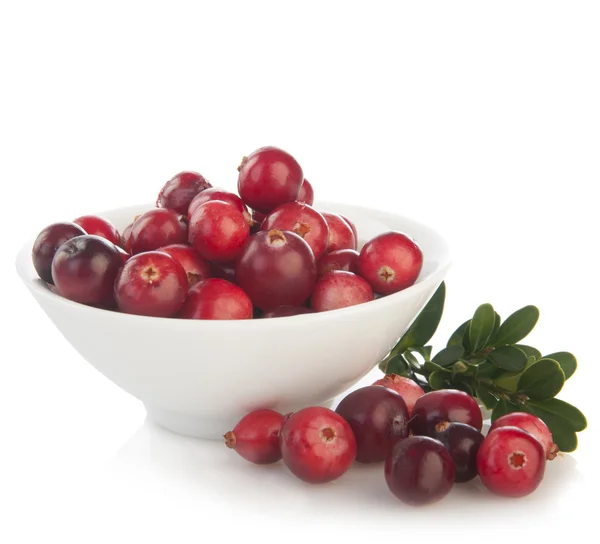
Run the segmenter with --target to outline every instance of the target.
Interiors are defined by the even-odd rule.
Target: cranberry
[[[128,252],[127,252],[121,247],[117,245],[114,247],[116,247],[122,259],[122,262],[124,265],[131,256]]]
[[[311,206],[314,204],[314,193],[313,188],[309,181],[305,178],[301,186],[296,200],[300,202],[304,202]]]
[[[240,252],[249,235],[249,224],[240,211],[230,204],[222,201],[215,200],[206,202],[196,209],[190,219],[189,234],[189,241],[202,257],[211,261],[226,262],[233,261]]]
[[[131,253],[131,233],[133,226],[133,222],[127,226],[123,231],[122,235],[121,236],[121,247],[122,247],[129,253]]]
[[[261,226],[261,230],[271,230],[275,229],[291,231],[299,235],[308,243],[312,250],[316,260],[320,259],[327,249],[329,234],[329,230],[326,222],[322,215],[307,204],[299,202],[291,202],[280,205],[276,208],[266,217]]]
[[[358,263],[359,253],[356,251],[351,249],[335,250],[327,254],[318,262],[318,273],[319,277],[324,275],[328,272],[334,270],[341,270],[351,272],[357,275],[358,271]]]
[[[189,206],[193,198],[200,192],[212,186],[200,173],[189,171],[184,171],[176,175],[164,184],[158,196],[156,203],[157,207],[171,209],[182,215],[187,214]]]
[[[342,249],[357,249],[357,243],[352,230],[348,223],[339,215],[326,212],[321,212],[327,223],[329,228],[329,238],[327,251],[330,252]]]
[[[235,263],[217,263],[211,262],[210,264],[211,276],[214,277],[223,279],[235,284],[237,283],[235,276]]]
[[[388,487],[397,498],[413,507],[432,503],[440,500],[448,494],[452,488],[455,475],[455,466],[449,453],[439,441],[429,437],[419,436],[412,436],[396,443],[387,458],[385,465],[385,476]]]
[[[509,426],[517,427],[527,432],[537,438],[543,446],[548,460],[554,459],[557,455],[559,451],[558,446],[554,443],[551,431],[543,421],[532,414],[521,412],[514,412],[505,415],[494,421],[489,432],[491,432],[500,427]]]
[[[74,222],[83,228],[86,233],[92,235],[96,235],[104,238],[116,245],[121,245],[121,237],[115,226],[107,220],[101,217],[93,215],[87,215],[76,218]]]
[[[253,319],[253,307],[251,301],[243,290],[231,282],[218,278],[208,278],[197,283],[190,289],[182,309],[178,315],[183,318],[192,319],[231,320],[238,319]]]
[[[75,223],[69,222],[61,222],[50,225],[42,230],[37,237],[32,248],[32,259],[34,267],[39,277],[45,282],[49,284],[54,284],[51,271],[52,265],[52,261],[58,249],[62,244],[71,239],[86,234],[85,230]]]
[[[184,268],[172,257],[168,254],[156,251],[152,251],[138,254],[130,258],[120,272],[115,283],[115,297],[119,308],[122,312],[139,315],[159,317],[170,317],[180,310],[186,298],[187,292],[187,278]]]
[[[252,412],[241,419],[232,431],[227,432],[224,436],[226,446],[232,449],[245,459],[256,464],[270,464],[281,460],[281,450],[279,442],[279,437],[285,416],[273,410],[267,409],[260,409]]]
[[[366,243],[360,252],[359,263],[360,274],[370,283],[376,293],[383,295],[391,294],[409,287],[415,283],[422,269],[423,257],[421,250],[414,240],[399,232],[390,231],[379,235]]]
[[[123,265],[123,260],[116,246],[104,238],[93,235],[83,235],[70,239],[59,247],[52,262],[52,277],[60,295],[71,300],[86,304],[110,305],[113,294],[113,287],[118,271]]]
[[[284,463],[296,477],[310,483],[323,483],[337,479],[349,469],[356,456],[356,440],[348,423],[340,416],[327,408],[319,407],[310,407],[300,410],[285,419],[281,432],[280,439],[281,451]]]
[[[416,435],[434,436],[436,425],[443,421],[465,423],[481,431],[483,422],[481,411],[477,403],[471,396],[464,392],[452,389],[430,391],[417,399],[412,411],[411,426],[412,432]]]
[[[264,213],[268,213],[281,204],[296,200],[298,196],[303,180],[303,173],[299,164],[290,154],[276,147],[263,147],[251,153],[248,157],[244,157],[241,164],[238,168],[239,173],[238,180],[238,191],[242,199],[249,207]]]
[[[301,306],[310,296],[316,281],[316,266],[313,253],[308,244],[298,235],[290,231],[271,230],[260,232],[252,236],[244,247],[236,263],[235,274],[237,282],[249,295],[255,306],[267,311],[283,305]]]
[[[196,195],[190,204],[187,212],[189,217],[191,217],[194,211],[201,205],[208,201],[217,200],[229,203],[238,209],[244,216],[247,222],[251,223],[251,216],[247,208],[239,196],[233,193],[217,188],[209,188]]]
[[[209,263],[201,257],[195,249],[186,244],[173,244],[157,249],[160,251],[168,254],[180,263],[186,272],[189,288],[201,280],[211,277],[211,268]]]
[[[255,210],[252,210],[252,218],[255,224],[257,224],[259,228],[268,215]]]
[[[311,299],[311,308],[318,312],[334,310],[360,304],[374,300],[374,295],[369,283],[359,276],[346,271],[332,270],[318,280],[314,288]]]
[[[153,251],[161,247],[173,244],[186,243],[188,234],[187,216],[178,215],[174,210],[158,208],[146,212],[139,216],[135,221],[132,228],[130,238],[131,253],[135,254],[144,252]]]
[[[358,233],[356,225],[348,218],[344,215],[340,214],[338,214],[351,228],[353,232],[355,239],[357,247],[358,245],[358,241],[359,241],[358,237]]]
[[[406,405],[410,415],[417,400],[418,399],[425,394],[424,390],[414,381],[408,378],[394,374],[386,374],[383,378],[373,383],[373,385],[378,385],[386,387],[395,391],[401,395],[406,404]]]
[[[309,314],[314,312],[310,309],[302,306],[292,306],[289,305],[285,306],[281,306],[263,314],[261,318],[268,318],[287,317],[304,314]]]
[[[471,480],[477,476],[477,466],[476,461],[479,448],[484,439],[480,431],[468,425],[461,423],[443,421],[436,426],[436,431],[434,438],[440,441],[445,446],[454,462],[456,470],[455,473],[455,482],[460,483],[466,482]]]
[[[543,446],[535,437],[523,430],[516,427],[500,427],[487,435],[480,447],[477,456],[477,467],[482,483],[491,491],[497,494],[510,497],[520,497],[530,494],[538,487],[544,476],[546,456]]]
[[[373,463],[385,460],[393,444],[398,440],[408,436],[408,412],[405,402],[399,394],[387,388],[376,386],[366,386],[351,392],[341,401],[336,410],[349,424],[356,438],[357,446],[356,461],[363,463]]]

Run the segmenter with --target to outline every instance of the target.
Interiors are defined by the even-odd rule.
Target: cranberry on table
[[[229,203],[238,209],[244,216],[247,221],[250,222],[251,217],[246,206],[238,195],[219,188],[213,188],[209,188],[196,195],[190,204],[187,212],[189,217],[191,217],[194,211],[201,205],[209,201],[218,200]]]
[[[378,385],[386,387],[395,391],[401,395],[405,402],[410,416],[417,399],[425,395],[425,391],[414,381],[408,378],[394,374],[387,374],[381,379],[376,381],[371,385]]]
[[[301,186],[296,200],[299,202],[304,202],[311,206],[314,204],[314,193],[313,188],[309,181],[305,178]]]
[[[280,306],[268,312],[265,312],[262,316],[262,318],[268,318],[287,317],[306,314],[314,313],[312,309],[305,307],[301,306],[297,306],[283,305],[285,306]]]
[[[51,271],[52,265],[52,261],[56,252],[61,245],[71,239],[86,234],[85,230],[75,223],[69,222],[61,222],[52,224],[42,230],[38,235],[34,243],[32,250],[32,259],[34,267],[39,277],[45,282],[49,284],[54,284]]]
[[[434,438],[438,440],[445,446],[454,462],[455,466],[455,482],[459,483],[463,483],[471,480],[477,476],[477,454],[482,442],[484,438],[480,431],[469,425],[461,423],[444,421],[440,423],[436,426],[436,431]]]
[[[173,210],[169,209],[158,208],[146,212],[140,215],[135,221],[131,230],[130,240],[131,252],[133,254],[157,250],[158,248],[173,244],[187,243],[188,231],[187,217],[179,214]]]
[[[358,274],[358,262],[359,254],[357,251],[350,249],[344,249],[342,250],[338,250],[328,253],[322,257],[318,263],[318,275],[320,277],[333,270],[342,270]]]
[[[219,278],[210,278],[198,282],[190,288],[185,302],[178,315],[182,318],[193,319],[225,320],[252,319],[253,315],[253,307],[249,298],[243,290],[235,284]]]
[[[76,218],[74,222],[82,227],[87,234],[101,236],[116,245],[121,245],[121,237],[116,227],[109,221],[101,217],[94,215],[87,215]]]
[[[520,428],[529,433],[539,440],[545,451],[547,460],[551,460],[555,458],[559,451],[558,446],[554,443],[551,431],[543,421],[532,414],[521,412],[514,412],[505,415],[494,421],[489,431],[490,433],[498,428],[506,426],[512,426]]]
[[[283,460],[286,465],[295,476],[309,483],[323,483],[337,479],[349,469],[356,457],[356,440],[348,423],[340,416],[327,408],[319,407],[310,407],[301,410],[286,418],[281,431],[280,438],[281,451]]]
[[[238,180],[238,192],[245,204],[253,209],[264,213],[268,213],[281,204],[296,200],[304,178],[302,170],[297,161],[288,153],[276,147],[263,147],[251,153],[248,157],[244,157],[238,169],[239,173]]]
[[[182,215],[187,214],[189,206],[193,198],[199,193],[212,186],[201,174],[191,171],[184,171],[179,173],[165,183],[158,196],[156,203],[157,207],[171,209]]]
[[[390,231],[379,235],[367,242],[360,251],[359,264],[360,274],[370,283],[376,293],[383,295],[391,294],[407,288],[415,283],[421,271],[423,263],[423,254],[416,242],[404,234],[399,232]]]
[[[354,222],[351,221],[347,216],[340,214],[338,214],[351,228],[353,232],[357,247],[359,241],[357,228]]]
[[[373,291],[367,281],[357,275],[345,271],[333,270],[322,277],[318,280],[314,288],[311,299],[311,308],[318,312],[335,310],[360,304],[374,300]]]
[[[160,317],[170,317],[175,315],[182,307],[186,298],[188,287],[187,277],[184,269],[177,260],[165,253],[153,251],[138,254],[131,257],[123,267],[115,282],[115,296],[119,310],[125,313],[147,316]]]
[[[52,277],[59,294],[68,299],[84,304],[110,306],[113,295],[113,286],[119,270],[123,265],[123,258],[115,245],[104,238],[93,235],[83,235],[70,239],[59,247],[52,262]]]
[[[330,252],[342,249],[357,249],[357,242],[351,227],[340,215],[326,212],[321,212],[327,223],[329,228],[329,238],[327,251]]]
[[[174,244],[158,248],[157,250],[168,254],[180,263],[186,272],[189,287],[202,280],[211,277],[211,268],[209,263],[204,259],[200,255],[194,248],[186,244]]]
[[[284,305],[301,306],[309,298],[316,281],[316,265],[313,253],[306,241],[291,231],[269,230],[260,232],[252,236],[244,246],[235,266],[236,283],[248,294],[254,305],[265,311]]]

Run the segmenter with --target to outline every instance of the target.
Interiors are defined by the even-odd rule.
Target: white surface
[[[0,403],[2,430],[0,452],[0,543],[241,542],[255,532],[266,542],[352,542],[367,531],[399,541],[445,533],[444,542],[573,541],[596,541],[598,417],[598,200],[595,195],[600,175],[599,3],[595,2],[318,2],[187,3],[79,2],[5,2],[0,9],[0,140],[2,196],[0,272],[3,310]],[[88,366],[58,333],[18,279],[12,261],[21,244],[48,223],[94,211],[152,200],[163,181],[181,169],[198,169],[215,183],[233,189],[241,156],[266,143],[287,148],[299,159],[319,198],[378,207],[418,218],[440,229],[452,245],[454,265],[448,276],[447,308],[435,343],[439,345],[481,302],[491,301],[503,317],[524,304],[539,305],[541,322],[528,341],[546,352],[569,349],[577,355],[580,368],[559,395],[584,410],[590,422],[575,453],[549,464],[547,477],[535,495],[516,501],[498,499],[471,487],[457,488],[439,505],[417,510],[404,506],[387,493],[379,468],[357,467],[332,486],[310,487],[292,479],[281,466],[260,469],[245,464],[229,451],[144,426],[143,406]]]

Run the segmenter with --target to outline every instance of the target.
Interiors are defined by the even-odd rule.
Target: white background
[[[600,180],[600,5],[596,2],[373,2],[64,2],[2,2],[0,12],[0,180],[2,194],[0,270],[3,312],[0,393],[0,543],[176,542],[244,542],[255,533],[264,541],[346,542],[389,533],[397,540],[443,534],[445,541],[559,538],[562,533],[583,542],[595,537],[581,533],[597,499],[597,477],[598,283],[598,224],[596,188]],[[576,453],[553,461],[537,493],[519,501],[494,498],[475,483],[456,489],[442,503],[417,510],[404,505],[387,492],[379,467],[355,467],[336,483],[315,488],[294,480],[281,465],[265,468],[251,467],[221,445],[181,438],[147,424],[142,406],[87,365],[63,339],[16,278],[13,259],[19,247],[48,223],[102,210],[152,201],[163,182],[181,169],[198,169],[215,184],[234,189],[240,157],[263,145],[279,145],[296,155],[320,198],[385,208],[420,219],[441,230],[452,244],[454,265],[448,277],[447,310],[437,338],[438,344],[482,302],[492,302],[502,316],[530,302],[541,308],[541,321],[528,342],[547,352],[569,350],[577,355],[580,369],[559,395],[582,409],[590,420]]]

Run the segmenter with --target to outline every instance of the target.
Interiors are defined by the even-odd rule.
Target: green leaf
[[[527,345],[521,344],[515,344],[514,347],[518,348],[526,354],[528,358],[533,356],[536,360],[541,358],[542,356],[541,352],[535,348]]]
[[[436,372],[447,373],[447,374],[451,373],[451,371],[431,361],[432,362],[425,362],[423,366],[423,369],[428,372]]]
[[[409,376],[409,368],[408,364],[402,355],[397,355],[388,360],[384,373],[389,374],[397,374],[403,376]]]
[[[536,362],[537,362],[538,359],[536,357],[532,356],[531,356],[527,358],[527,362],[525,368],[528,368]]]
[[[531,305],[521,308],[509,316],[500,327],[493,341],[493,346],[499,346],[517,343],[528,335],[535,326],[539,317],[539,311],[537,307]]]
[[[525,368],[527,360],[526,354],[518,348],[511,346],[502,346],[489,353],[487,359],[502,369],[509,371],[519,371]]]
[[[493,362],[487,361],[477,366],[477,371],[476,375],[477,379],[493,379],[498,376],[502,374],[502,369],[496,366]]]
[[[535,400],[544,400],[553,398],[562,389],[565,379],[565,375],[557,361],[550,359],[542,358],[524,371],[519,379],[518,388],[520,392]]]
[[[459,374],[463,374],[469,370],[469,366],[465,363],[462,361],[456,361],[452,366],[452,374],[454,375]]]
[[[451,365],[460,359],[463,355],[465,351],[463,345],[454,345],[443,349],[439,352],[433,357],[432,362],[433,362],[443,367]]]
[[[443,372],[435,371],[430,374],[428,379],[429,383],[434,390],[447,388],[450,384],[446,377],[448,375]]]
[[[477,396],[484,405],[488,410],[492,410],[496,406],[498,399],[491,394],[488,390],[480,386],[477,390]]]
[[[492,412],[491,420],[492,422],[501,417],[509,413],[523,411],[521,407],[518,405],[505,399],[500,399],[497,403]]]
[[[455,388],[468,394],[473,397],[474,396],[474,392],[472,388],[468,383],[460,381],[457,381],[452,384],[450,384],[450,386]]]
[[[501,388],[509,392],[516,393],[518,390],[518,385],[520,377],[523,372],[504,372],[492,380],[496,385]]]
[[[496,334],[499,329],[501,322],[501,318],[497,312],[495,312],[495,318],[494,325],[490,338],[494,338]]]
[[[570,378],[574,373],[577,368],[577,361],[574,355],[568,352],[559,352],[544,356],[544,358],[552,359],[558,362],[562,369],[565,375],[565,380]]]
[[[574,406],[560,399],[555,398],[542,401],[532,400],[528,401],[528,406],[535,407],[538,412],[546,414],[551,418],[558,418],[565,421],[573,431],[578,432],[585,430],[587,426],[587,422],[586,418],[582,412]]]
[[[448,347],[456,345],[463,345],[463,341],[465,334],[470,324],[470,320],[468,320],[458,327],[454,333],[453,333],[448,341],[447,346]],[[468,347],[464,345],[465,349]]]
[[[408,349],[412,352],[418,353],[422,358],[423,356],[424,361],[429,361],[431,358],[432,346],[415,346]]]
[[[469,329],[469,339],[472,352],[477,352],[485,347],[494,329],[495,317],[495,313],[491,304],[486,303],[479,306],[470,322]]]

